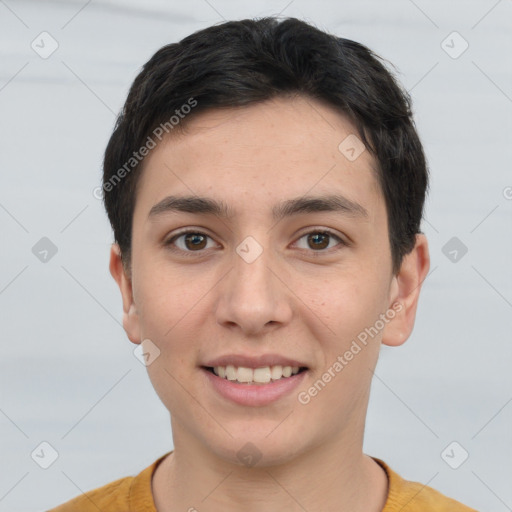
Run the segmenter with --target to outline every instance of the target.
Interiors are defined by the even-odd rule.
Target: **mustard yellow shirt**
[[[96,512],[100,511],[105,512],[157,512],[153,499],[151,488],[152,476],[157,466],[167,456],[167,453],[134,477],[125,477],[79,496],[47,512]],[[416,482],[406,481],[393,471],[382,460],[372,457],[387,473],[389,483],[387,500],[382,512],[477,512],[476,510],[468,507],[445,496],[433,489]]]

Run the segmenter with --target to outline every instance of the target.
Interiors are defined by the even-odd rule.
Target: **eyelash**
[[[297,240],[301,239],[308,235],[315,234],[322,234],[327,235],[338,240],[339,243],[334,248],[326,249],[321,249],[316,251],[312,249],[300,249],[309,252],[315,257],[319,257],[328,253],[329,255],[332,249],[339,250],[344,247],[349,245],[335,233],[329,229],[321,228],[317,228],[302,234]],[[196,251],[192,251],[180,249],[174,246],[174,242],[181,237],[188,234],[197,234],[212,239],[209,235],[197,230],[187,229],[174,235],[163,244],[173,252],[178,252],[187,257],[193,257],[206,251],[206,249]]]

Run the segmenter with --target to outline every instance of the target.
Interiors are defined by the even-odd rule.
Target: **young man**
[[[429,268],[428,245],[420,229],[428,173],[423,151],[412,120],[409,97],[371,51],[356,42],[331,36],[301,21],[267,18],[224,23],[198,32],[157,52],[136,78],[106,151],[104,165],[104,200],[116,241],[111,250],[110,270],[122,293],[124,327],[131,342],[142,345],[151,382],[170,414],[175,449],[134,477],[123,478],[57,507],[54,512],[76,511],[297,511],[320,512],[468,511],[473,510],[423,485],[404,480],[384,462],[361,452],[371,380],[381,345],[399,346],[411,335],[421,286]]]

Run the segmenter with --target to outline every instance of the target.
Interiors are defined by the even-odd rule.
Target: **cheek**
[[[155,279],[156,271],[153,275],[149,275],[140,289],[140,297],[142,301],[142,307],[139,313],[142,338],[151,340],[156,346],[158,351],[158,357],[147,368],[149,377],[156,392],[168,410],[179,411],[185,407],[187,394],[182,390],[190,388],[190,375],[196,371],[198,348],[199,343],[197,333],[201,315],[205,314],[198,299],[201,295],[188,286],[176,284],[176,279],[171,280],[167,278]]]
[[[323,288],[313,287],[304,290],[305,297],[309,297],[309,302],[311,309],[315,314],[316,318],[321,319],[329,338],[333,338],[335,345],[347,341],[357,336],[361,331],[374,325],[379,316],[387,306],[387,287],[381,275],[377,272],[364,271],[360,268],[341,270],[337,275],[323,283]]]
[[[137,276],[136,289],[137,295],[136,297],[143,336],[151,339],[153,338],[166,345],[179,340],[177,333],[183,334],[184,327],[189,321],[189,317],[193,316],[195,311],[201,307],[200,298],[204,294],[206,285],[203,280],[188,274],[184,271],[180,272],[174,271],[167,266],[156,260],[150,260],[140,265],[140,270]]]
[[[323,298],[318,295],[311,302],[316,305],[315,313],[328,325],[329,331],[322,328],[317,333],[318,339],[321,343],[323,355],[320,366],[315,370],[308,388],[301,389],[305,401],[310,400],[309,410],[324,416],[326,424],[334,426],[351,418],[352,412],[360,410],[367,401],[373,371],[377,362],[381,344],[382,326],[378,316],[385,311],[385,295],[383,286],[375,275],[364,281],[359,273],[351,279],[340,279],[337,288],[334,280],[330,282],[331,289],[337,289]]]
[[[194,313],[197,313],[196,309],[188,307],[188,303],[183,298],[176,300],[176,296],[154,296],[152,304],[147,304],[146,313],[142,320],[142,324],[144,336],[152,340],[160,350],[159,355],[152,364],[147,367],[148,375],[155,390],[160,399],[167,409],[179,417],[182,411],[189,411],[190,415],[195,413],[190,410],[190,393],[196,396],[195,383],[191,381],[191,376],[195,375],[199,345]]]

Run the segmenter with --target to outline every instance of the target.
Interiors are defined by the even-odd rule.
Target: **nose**
[[[258,336],[289,323],[293,315],[292,302],[293,295],[285,283],[285,276],[280,275],[279,267],[276,261],[271,258],[269,250],[264,250],[256,259],[248,258],[242,251],[234,254],[232,269],[222,281],[216,312],[217,323],[231,329],[239,329],[245,336]],[[254,246],[249,249],[254,251]]]

